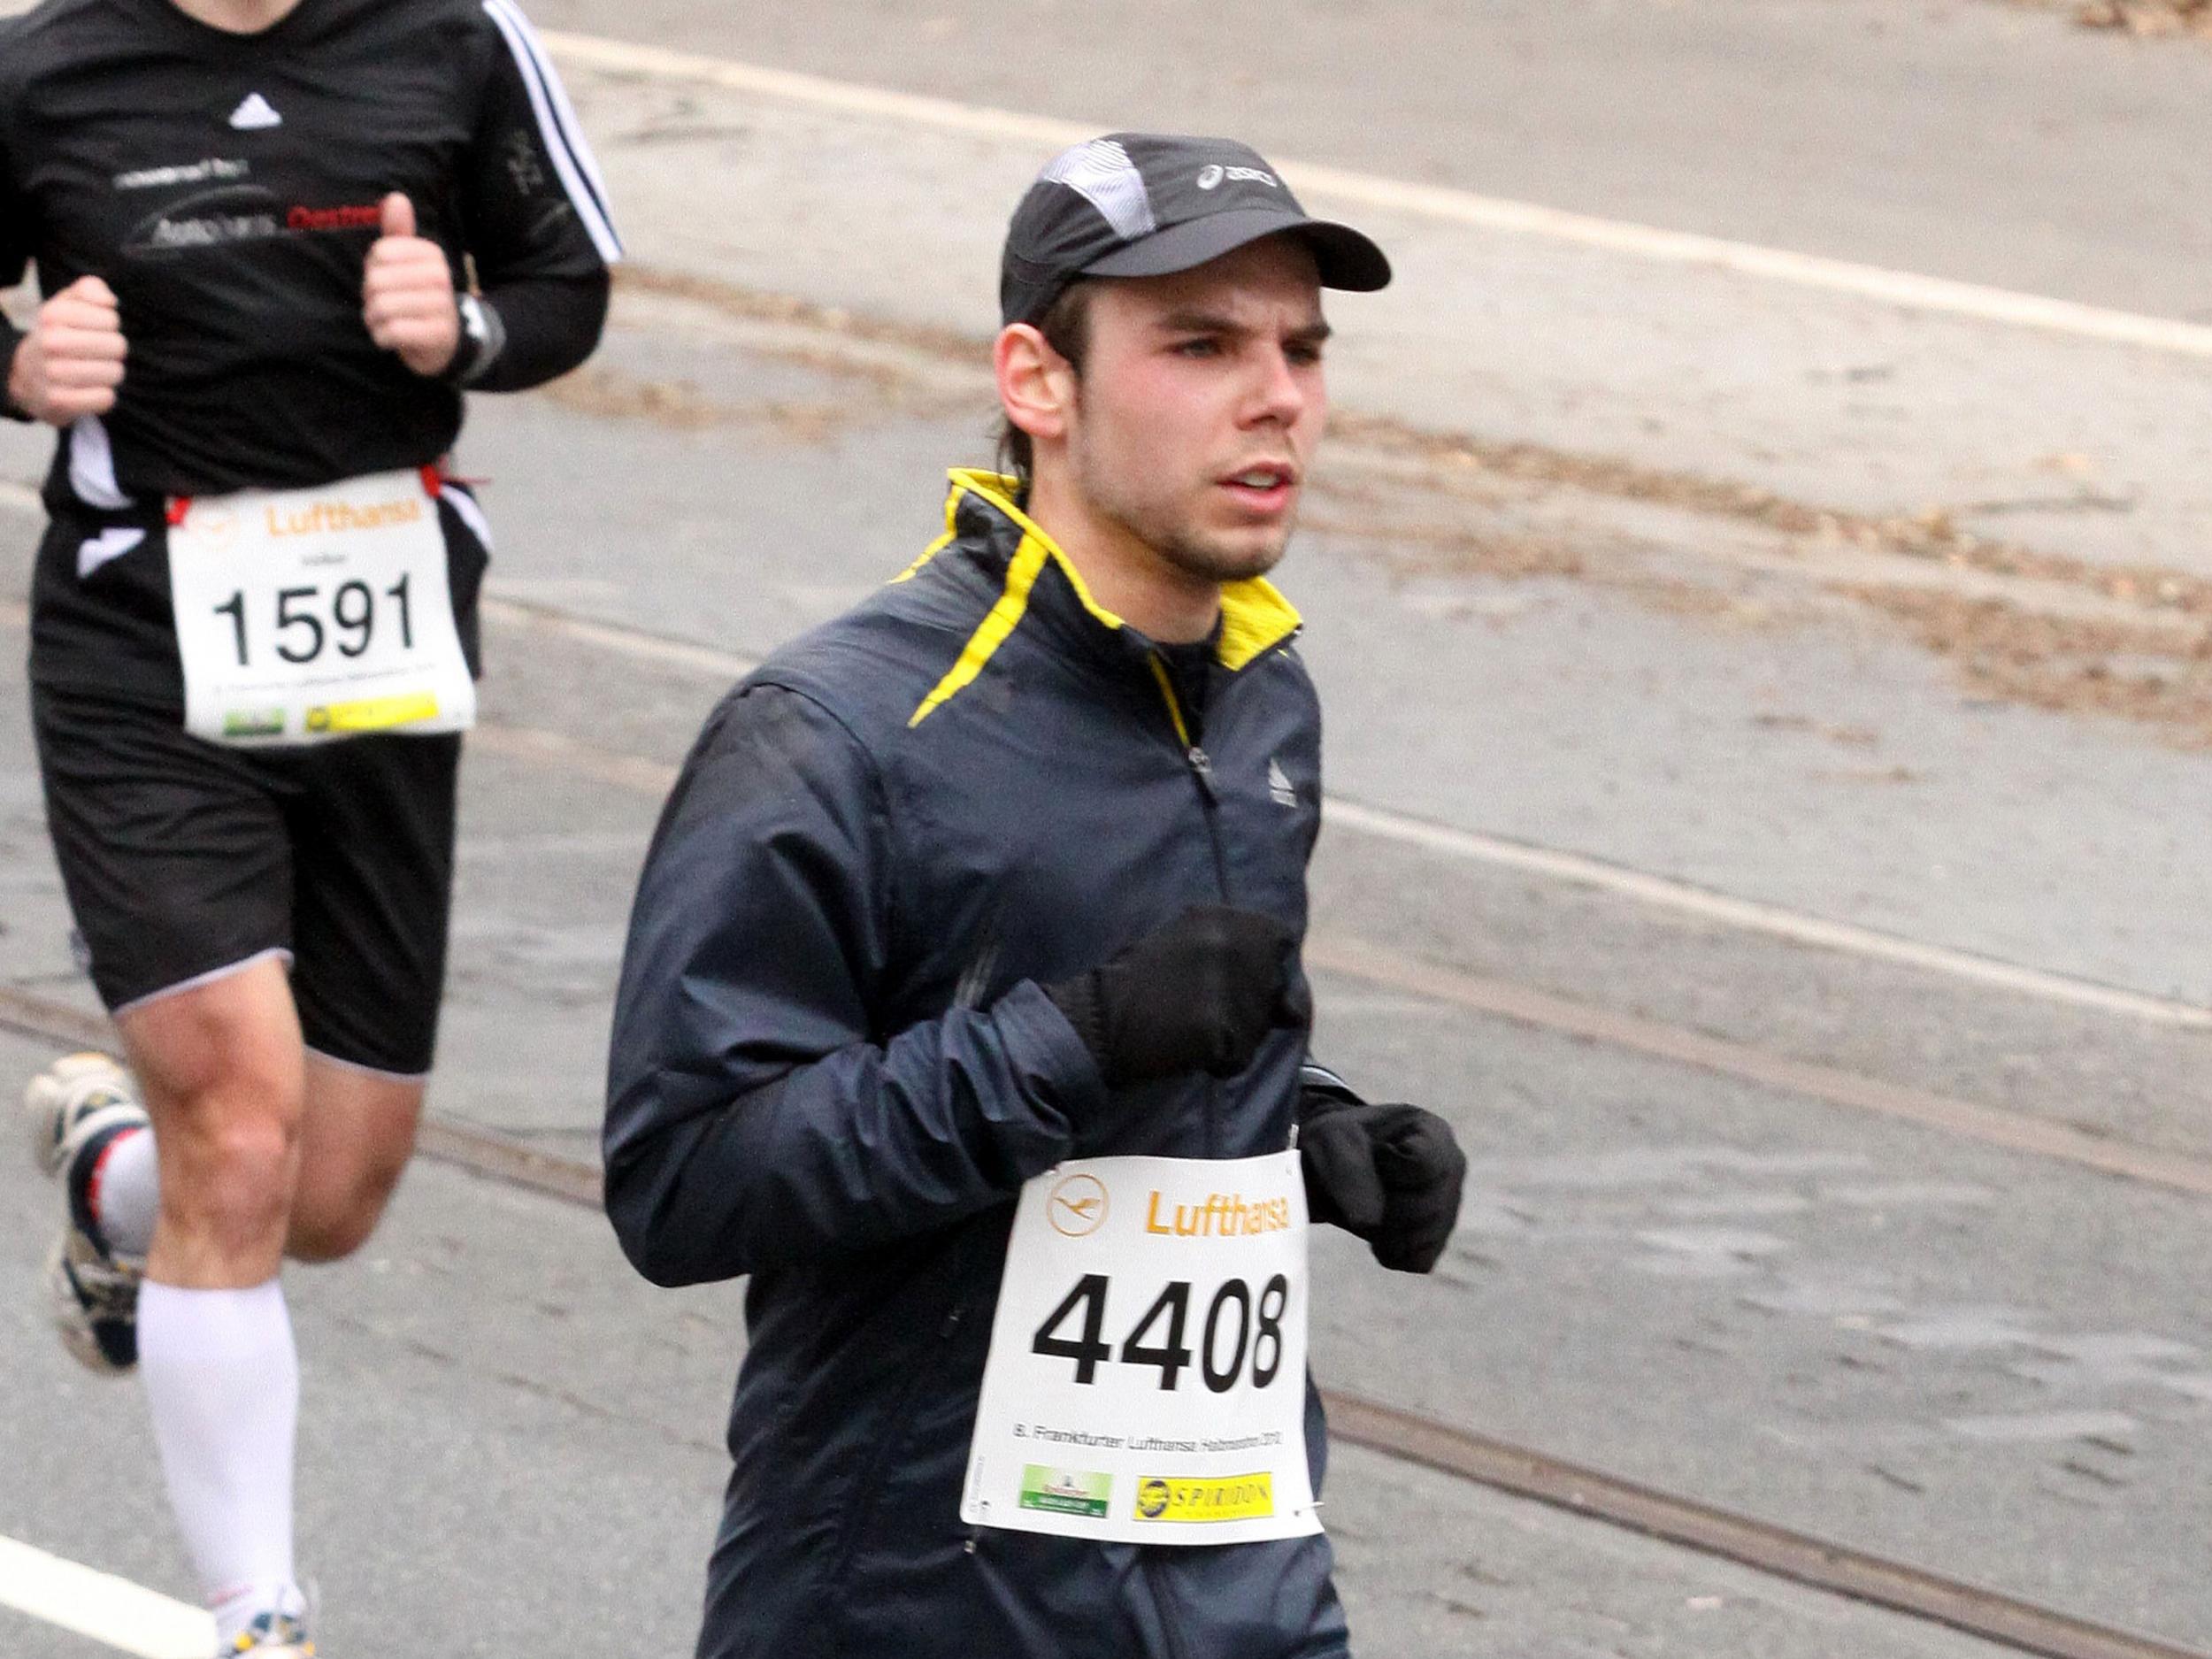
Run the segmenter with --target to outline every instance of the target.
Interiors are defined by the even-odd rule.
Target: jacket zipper
[[[1225,841],[1220,821],[1220,799],[1210,757],[1190,731],[1164,659],[1156,650],[1148,658],[1187,766],[1198,790],[1221,900],[1225,904],[1233,902]],[[1219,1080],[1207,1079],[1203,1153],[1210,1158],[1221,1156],[1221,1096],[1225,1085]]]
[[[1194,743],[1187,748],[1185,757],[1200,790],[1218,886],[1223,903],[1232,902],[1225,850],[1219,819],[1219,797],[1209,756],[1202,748]]]
[[[1230,902],[1230,887],[1224,841],[1219,819],[1219,799],[1210,758],[1202,748],[1193,742],[1187,749],[1186,759],[1199,787],[1219,889],[1224,904]],[[1205,1153],[1210,1158],[1221,1156],[1222,1094],[1226,1086],[1221,1079],[1206,1079]]]
[[[1222,903],[1233,903],[1219,818],[1219,795],[1210,757],[1189,729],[1164,661],[1156,650],[1148,658],[1186,764],[1198,789]]]

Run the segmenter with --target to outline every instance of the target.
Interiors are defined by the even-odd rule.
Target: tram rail
[[[1516,1497],[1530,1500],[1846,1599],[1884,1609],[2043,1659],[2212,1659],[2211,1652],[2092,1622],[2012,1595],[1636,1483],[1352,1393],[1324,1389],[1323,1397],[1334,1440]],[[424,1120],[418,1150],[432,1160],[572,1205],[598,1209],[603,1184],[597,1166],[434,1112]],[[104,1017],[14,987],[0,987],[0,1029],[72,1048],[112,1046],[116,1034]]]
[[[1523,1500],[1532,1501],[1853,1601],[1871,1605],[2043,1659],[2212,1659],[2212,1652],[2089,1621],[1998,1591],[1650,1487],[1353,1393],[1322,1391],[1335,1440]],[[2022,1113],[1950,1099],[1403,956],[1369,941],[1323,932],[1308,941],[1311,965],[1428,1000],[1823,1101],[1832,1106],[1918,1123],[1937,1132],[2186,1194],[2212,1198],[2212,1160],[2131,1143]],[[418,1145],[425,1157],[566,1203],[598,1209],[603,1187],[597,1165],[434,1112],[424,1120]],[[676,769],[651,757],[603,748],[561,733],[488,721],[476,733],[479,747],[643,793],[664,792]],[[718,673],[742,673],[745,659],[534,604],[489,599],[486,610],[506,626],[558,634],[585,645]],[[0,1028],[70,1047],[113,1046],[116,1034],[104,1017],[28,990],[0,987]],[[2200,1010],[2146,1003],[2108,1010],[2193,1028],[2203,1022]],[[2060,1000],[2090,1002],[2077,987],[2062,986]]]

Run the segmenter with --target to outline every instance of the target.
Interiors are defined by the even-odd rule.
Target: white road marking
[[[1339,796],[1325,803],[1325,823],[1455,857],[1502,866],[1621,895],[1647,904],[1734,927],[1876,960],[1885,960],[2050,1001],[2188,1029],[2212,1030],[2212,1010],[1914,941],[1725,895],[1592,858],[1431,823]]]
[[[1310,164],[1283,161],[1278,171],[1300,191],[1384,211],[1489,230],[1572,243],[1658,263],[1700,266],[1932,312],[2196,357],[2212,357],[2212,326],[1563,211],[1542,205]],[[546,31],[540,37],[564,65],[712,86],[803,106],[939,130],[1019,141],[1053,150],[1095,135],[1096,128],[1068,121],[579,34]]]
[[[1696,265],[1932,312],[2194,357],[2212,357],[2212,326],[1566,211],[1539,204],[1313,164],[1288,162],[1278,170],[1300,190],[1389,211],[1491,230],[1573,243],[1664,264]],[[1020,141],[1055,150],[1094,135],[1097,128],[1067,120],[852,83],[708,56],[560,31],[539,31],[539,40],[565,65],[713,86],[803,106],[941,130]]]
[[[1333,796],[1324,803],[1325,820],[1329,826],[1471,862],[1484,863],[1614,893],[1642,903],[1758,933],[1875,960],[1883,960],[2045,1000],[2188,1029],[2212,1030],[2212,1010],[1914,941],[1729,895],[1593,858],[1432,823],[1350,799]],[[537,606],[487,599],[486,614],[626,655],[739,680],[758,665],[743,656],[577,618]]]
[[[2212,1010],[1918,941],[1725,895],[1582,856],[1436,824],[1351,799],[1333,796],[1324,804],[1325,822],[1333,826],[1474,863],[1486,864],[1610,892],[1653,906],[1736,928],[1870,959],[1884,960],[2043,1000],[2191,1030],[2212,1030]],[[757,660],[719,649],[580,617],[555,608],[487,595],[481,604],[485,616],[511,626],[549,633],[615,653],[680,667],[734,682],[758,666]],[[565,758],[572,764],[581,749],[554,735],[487,728],[478,733],[481,745],[525,758]],[[608,780],[664,789],[673,772],[634,757],[601,757]],[[36,491],[0,481],[0,506],[42,511]],[[21,606],[0,603],[0,626],[22,626]]]
[[[214,1619],[204,1609],[183,1603],[120,1578],[91,1569],[0,1535],[0,1605],[143,1659],[203,1659],[215,1649]]]
[[[532,601],[499,596],[500,579],[493,578],[488,585],[495,590],[480,603],[484,616],[524,630],[547,633],[626,656],[698,672],[705,675],[734,682],[759,666],[756,661],[710,647],[657,635],[618,625],[603,624]]]
[[[1980,1416],[1945,1419],[1945,1427],[1970,1439],[1988,1442],[2032,1444],[2079,1440],[2124,1440],[2135,1434],[2141,1425],[2124,1413],[2089,1410]]]

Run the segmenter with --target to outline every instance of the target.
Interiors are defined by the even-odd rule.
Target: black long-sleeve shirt
[[[518,390],[576,366],[595,345],[605,314],[609,265],[621,255],[595,165],[554,71],[511,0],[306,0],[268,30],[242,36],[202,25],[166,0],[51,0],[0,27],[0,288],[14,285],[33,262],[44,296],[94,273],[116,292],[130,356],[115,409],[64,432],[45,495],[57,518],[145,525],[157,542],[165,497],[299,486],[436,461],[460,432],[463,384]],[[426,379],[373,342],[362,319],[364,259],[380,233],[380,201],[395,189],[411,197],[419,234],[443,246],[457,283],[472,264],[481,304],[449,375]],[[74,636],[100,619],[71,572],[42,562],[35,661],[75,654]],[[166,578],[149,570],[146,593],[115,595],[119,610],[150,625]],[[12,329],[0,334],[0,368],[19,343]]]
[[[50,0],[0,30],[0,287],[12,285],[33,259],[45,295],[95,273],[117,292],[131,355],[119,405],[104,421],[117,491],[132,496],[307,484],[434,459],[458,434],[462,400],[455,385],[419,376],[371,340],[361,319],[363,266],[387,192],[403,190],[415,204],[419,233],[443,245],[458,279],[468,255],[505,341],[480,383],[511,388],[573,367],[595,343],[608,264],[620,254],[593,163],[551,68],[509,0],[308,0],[259,35],[234,35],[199,23],[165,0]]]

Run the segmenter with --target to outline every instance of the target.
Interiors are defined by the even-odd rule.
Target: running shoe
[[[89,1232],[74,1202],[46,1262],[52,1317],[70,1354],[90,1370],[104,1372],[126,1371],[136,1363],[135,1310],[142,1262],[107,1253]],[[82,1053],[65,1056],[32,1079],[25,1093],[24,1107],[35,1158],[48,1175],[67,1180],[77,1156],[120,1132],[147,1128],[149,1121],[127,1071],[105,1054]]]
[[[302,1620],[279,1611],[261,1614],[230,1643],[221,1648],[215,1659],[233,1659],[239,1655],[255,1655],[259,1659],[311,1659],[316,1650]]]
[[[111,1128],[146,1125],[147,1119],[130,1074],[112,1057],[95,1051],[66,1055],[34,1078],[25,1090],[24,1108],[35,1159],[49,1177],[58,1177],[88,1141]]]

